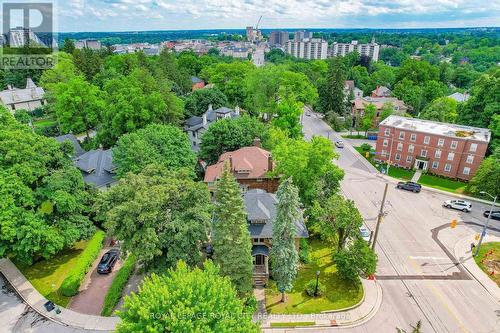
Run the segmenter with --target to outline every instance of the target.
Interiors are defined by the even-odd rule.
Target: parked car
[[[343,141],[339,140],[335,141],[335,146],[338,148],[344,148],[344,144]]]
[[[370,240],[371,233],[365,226],[359,228],[361,237],[366,241],[369,242]]]
[[[118,260],[119,259],[120,251],[117,249],[111,249],[103,255],[99,263],[97,268],[97,272],[100,274],[107,274],[111,272],[114,266]]]
[[[470,202],[463,200],[448,200],[443,203],[443,205],[444,207],[449,208],[460,210],[464,212],[470,212],[472,207],[472,205]]]
[[[312,115],[311,114],[308,110],[306,113],[306,117],[307,115],[308,117]]]
[[[500,211],[492,211],[491,216],[490,218],[496,220],[500,220]],[[488,216],[490,212],[491,211],[484,211],[483,216],[487,218],[488,218]]]
[[[402,189],[414,192],[415,193],[419,193],[421,190],[421,185],[417,183],[409,181],[407,182],[398,182],[397,186],[395,186],[399,189]]]

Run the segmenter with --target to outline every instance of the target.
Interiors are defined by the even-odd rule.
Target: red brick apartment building
[[[376,147],[376,154],[375,159],[381,162],[388,162],[392,165],[409,169],[413,168],[423,170],[433,174],[465,180],[470,180],[474,175],[484,157],[491,135],[488,129],[465,126],[397,116],[390,116],[379,124],[379,129]]]

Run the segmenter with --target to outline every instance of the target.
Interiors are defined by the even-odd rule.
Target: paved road
[[[391,184],[388,191],[386,210],[387,215],[381,225],[378,245],[376,249],[379,259],[377,275],[383,289],[383,303],[377,315],[366,324],[348,330],[354,332],[394,332],[396,327],[408,329],[410,325],[422,319],[424,332],[500,332],[500,300],[494,298],[474,279],[457,265],[453,253],[454,244],[465,236],[476,233],[480,230],[480,226],[468,223],[453,230],[445,226],[453,219],[480,224],[485,223],[481,213],[488,208],[485,204],[473,202],[473,212],[468,214],[443,208],[442,201],[451,198],[447,195],[424,190],[418,194],[397,190]],[[337,150],[341,156],[337,162],[346,172],[345,178],[342,183],[342,191],[349,198],[355,201],[370,229],[374,228],[376,218],[386,180],[369,166],[364,164],[361,156],[347,146],[346,148]],[[332,140],[340,139],[322,120],[313,115],[303,119],[304,133],[308,139],[313,135],[322,135]],[[500,222],[492,221],[491,226],[500,230]]]

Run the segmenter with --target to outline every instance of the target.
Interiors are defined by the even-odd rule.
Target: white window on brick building
[[[449,161],[453,161],[454,157],[454,153],[453,152],[449,152],[451,153],[448,153],[447,160]]]
[[[385,157],[386,155],[387,157],[387,151],[385,150],[381,150],[381,156]]]
[[[466,163],[471,164],[472,164],[474,160],[474,156],[472,155],[468,155],[466,161]]]
[[[427,150],[423,149],[422,148],[420,156],[423,157],[427,157]]]
[[[439,166],[439,162],[437,161],[433,161],[432,164],[432,169],[437,169]]]
[[[438,141],[438,142],[437,146],[439,147],[443,147],[444,145],[444,140],[443,138],[439,138]]]
[[[471,152],[476,152],[477,148],[477,144],[475,143],[471,143],[469,150]]]
[[[403,144],[399,142],[397,145],[397,149],[398,151],[402,151],[403,149]]]
[[[429,144],[430,140],[430,136],[425,136],[424,139],[424,144]]]
[[[390,128],[386,128],[384,132],[384,136],[390,136],[390,132],[391,132]]]
[[[399,134],[399,139],[404,140],[405,136],[405,132],[401,131]]]
[[[408,147],[408,153],[413,153],[414,151],[414,145],[410,144]]]
[[[444,171],[446,172],[450,172],[452,167],[451,164],[448,163],[446,164],[445,165]]]
[[[450,147],[452,149],[456,149],[458,145],[458,141],[452,141]]]
[[[463,172],[464,175],[469,175],[470,173],[470,168],[468,167],[464,167]]]
[[[411,141],[415,142],[416,140],[416,134],[414,133],[412,133],[410,139]]]
[[[440,151],[439,149],[435,151],[435,158],[441,158],[441,152],[442,154],[441,149]]]
[[[398,161],[399,161],[401,157],[399,153],[396,153],[395,156],[395,160]]]
[[[388,141],[389,143],[388,139],[384,139],[383,142],[383,146],[386,147],[388,146]]]
[[[409,156],[409,154],[406,158],[406,162],[409,163],[413,162],[412,161],[412,156]]]

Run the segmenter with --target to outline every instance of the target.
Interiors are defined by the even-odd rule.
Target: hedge
[[[136,260],[134,255],[130,254],[114,278],[110,287],[105,297],[103,307],[101,314],[103,316],[110,316],[112,313],[114,308],[119,301],[122,295],[122,292],[128,280],[134,269]]]
[[[62,295],[70,297],[76,295],[78,292],[80,285],[84,279],[86,274],[99,254],[102,247],[105,233],[99,229],[93,236],[86,247],[78,258],[76,263],[62,283],[60,289]]]

